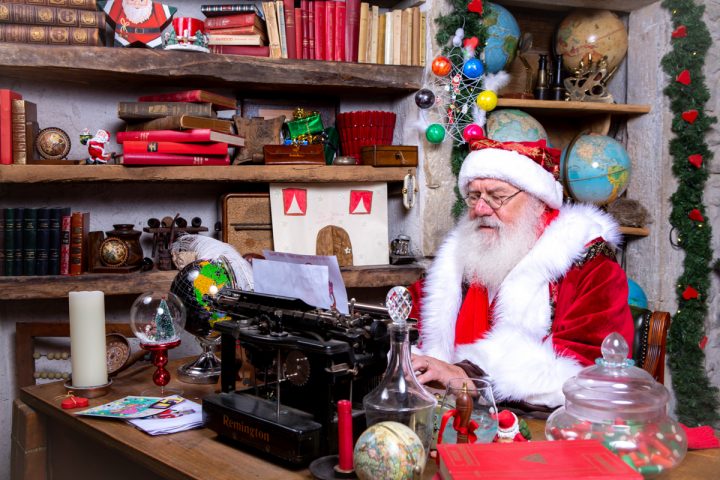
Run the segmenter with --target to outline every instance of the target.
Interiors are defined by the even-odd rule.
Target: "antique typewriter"
[[[265,453],[292,464],[305,464],[320,456],[337,453],[337,428],[336,407],[338,400],[349,399],[353,405],[353,430],[356,437],[366,428],[362,404],[363,397],[377,385],[386,368],[389,345],[388,327],[390,319],[385,308],[350,303],[348,316],[335,311],[315,308],[298,299],[224,288],[210,301],[217,310],[227,313],[231,320],[218,322],[212,327],[221,334],[222,369],[221,374],[221,393],[203,398],[203,411],[207,427],[217,432],[220,437]],[[251,368],[250,378],[239,378],[240,367],[245,372],[249,366],[237,358],[238,344]]]

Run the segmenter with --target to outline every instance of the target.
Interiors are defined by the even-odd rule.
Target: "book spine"
[[[122,119],[143,119],[158,118],[168,116],[174,116],[189,115],[205,117],[210,117],[214,114],[210,103],[161,102],[118,102],[118,117]]]
[[[370,15],[368,21],[368,33],[367,44],[366,59],[367,63],[376,63],[377,59],[377,47],[378,31],[379,9],[378,7],[374,5],[370,7]]]
[[[26,119],[25,102],[22,100],[12,100],[12,122],[11,126],[12,130],[12,146],[13,164],[27,164],[26,148],[27,144],[26,133]]]
[[[182,116],[169,116],[141,122],[126,125],[126,131],[170,130],[175,129],[210,129],[222,133],[233,134],[233,122],[227,120],[188,116],[184,115]],[[225,48],[268,48],[266,47],[251,47],[225,46]]]
[[[287,48],[287,58],[292,59],[298,58],[296,48],[296,27],[294,5],[294,0],[282,0],[284,17]]]
[[[401,65],[401,41],[402,19],[402,10],[398,9],[392,11],[393,17],[393,65]]]
[[[14,275],[19,276],[23,275],[24,266],[23,263],[23,255],[24,251],[23,246],[23,228],[24,224],[23,222],[24,208],[14,208],[14,250],[13,259],[14,267]]]
[[[421,56],[420,49],[421,38],[420,23],[421,19],[419,7],[411,7],[412,23],[412,59],[411,64],[415,66],[420,66],[420,57]]]
[[[48,271],[50,250],[50,209],[46,208],[37,208],[37,228],[36,251],[35,257],[36,261],[35,271],[36,275],[48,275]]]
[[[302,40],[302,59],[310,59],[309,42],[309,22],[308,22],[310,3],[308,0],[301,0],[301,18]]]
[[[13,4],[20,4],[42,6],[58,7],[81,10],[97,11],[97,4],[95,0],[3,0],[0,3]]]
[[[23,214],[23,243],[23,271],[24,275],[32,276],[36,274],[36,248],[37,226],[37,210],[33,208],[25,208]]]
[[[379,13],[378,18],[378,28],[376,42],[376,57],[375,62],[378,64],[385,64],[385,41],[386,21],[386,17],[383,13]]]
[[[246,13],[251,12],[256,14],[260,14],[260,12],[254,4],[230,4],[226,5],[202,5],[199,10],[207,17],[214,17],[226,15],[230,13]]]
[[[367,43],[369,27],[370,8],[368,2],[363,2],[360,4],[359,25],[357,62],[363,63],[367,62]]]
[[[335,2],[331,0],[325,0],[325,30],[324,34],[325,36],[324,59],[328,61],[333,61],[335,56],[335,42],[334,35],[336,26],[335,25]]]
[[[295,47],[296,49],[295,58],[300,59],[304,58],[303,55],[303,44],[304,38],[302,24],[302,8],[294,8],[293,15],[294,13],[295,37]]]
[[[425,12],[421,12],[420,15],[420,66],[426,66],[427,46],[426,47],[427,25],[427,17]]]
[[[390,65],[394,63],[394,60],[392,54],[392,47],[393,24],[393,19],[392,12],[386,12],[384,15],[386,20],[385,21],[385,36],[383,41],[384,49],[384,63]]]
[[[122,164],[127,165],[154,165],[177,166],[224,166],[230,164],[229,156],[218,156],[214,157],[187,155],[171,154],[149,153],[127,153],[123,155]]]
[[[307,27],[308,45],[308,59],[316,59],[315,52],[315,29],[314,27],[315,23],[315,19],[316,1],[308,1]]]
[[[276,10],[276,17],[278,25],[278,30],[280,42],[281,52],[281,58],[288,59],[287,46],[287,34],[286,30],[285,21],[284,7],[283,0],[276,0],[274,3]]]
[[[240,55],[264,57],[269,57],[270,51],[269,47],[265,46],[252,46],[230,45],[213,45],[209,47],[212,53],[223,54]]]
[[[228,155],[228,145],[224,143],[201,144],[195,143],[165,142],[161,141],[126,141],[123,145],[124,153],[156,153],[179,154],[195,155],[202,156],[223,155]]]
[[[360,22],[360,0],[346,0],[346,8],[345,51],[346,52],[345,61],[350,62],[358,62],[358,46]]]
[[[325,60],[325,14],[326,10],[325,6],[326,0],[316,0],[313,2],[314,6],[314,24],[313,24],[315,43],[314,41],[315,49],[315,60]]]
[[[0,208],[0,276],[5,276],[5,214],[6,208]]]
[[[275,12],[275,7],[273,1],[262,2],[264,12],[266,16],[266,25],[268,33],[270,52],[270,58],[282,58],[282,53],[278,25],[277,16]]]
[[[52,45],[104,46],[104,33],[100,30],[96,28],[69,27],[63,26],[26,25],[16,24],[0,24],[0,42],[11,43],[18,43]]]
[[[11,90],[5,89],[0,89],[0,164],[12,164],[13,159],[12,146],[12,101],[17,100],[22,98],[20,94]]]
[[[140,141],[147,142],[151,141],[158,142],[210,142],[211,129],[197,129],[187,132],[172,130],[138,131],[136,132],[118,132],[116,135],[116,143],[121,144],[127,141]]]
[[[60,271],[60,259],[61,237],[62,207],[50,207],[49,234],[49,245],[48,268],[48,275],[59,275]]]
[[[87,235],[89,228],[89,213],[73,212],[71,216],[70,259],[69,272],[70,275],[79,275],[86,271],[86,255],[87,257],[86,246]]]
[[[5,254],[4,258],[5,262],[5,276],[14,276],[15,274],[14,250],[15,238],[14,232],[15,232],[15,208],[5,208],[5,213],[4,217],[5,219],[4,240]]]
[[[335,3],[334,39],[335,43],[334,48],[334,54],[333,59],[336,61],[346,61],[346,1],[344,0],[336,0]]]
[[[71,208],[66,207],[61,210],[61,219],[60,262],[60,275],[69,275],[70,246],[71,238]]]
[[[26,123],[26,157],[28,161],[37,159],[39,155],[35,147],[35,141],[40,130],[39,125],[37,121],[31,121]]]
[[[215,29],[211,31],[207,32],[208,36],[229,35],[254,35],[262,37],[264,41],[266,37],[265,32],[261,31],[256,26],[252,25],[250,26],[236,27],[232,27],[219,29]]]
[[[263,46],[265,42],[261,36],[257,35],[227,35],[221,34],[219,35],[211,34],[208,35],[209,45],[236,45],[259,46]]]
[[[16,4],[8,4],[3,8],[7,9],[7,15],[0,15],[0,23],[33,25],[77,27],[105,29],[105,13],[98,11],[93,11],[32,5]]]
[[[246,13],[244,14],[219,16],[205,19],[205,23],[206,33],[210,33],[206,31],[208,30],[236,27],[243,27],[256,25],[256,13]]]

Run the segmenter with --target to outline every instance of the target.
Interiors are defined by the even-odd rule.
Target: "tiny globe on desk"
[[[360,480],[390,479],[399,480],[411,480],[419,477],[424,468],[427,456],[421,441],[415,432],[407,426],[398,422],[386,421],[374,424],[362,433],[355,444],[353,457],[355,472]]]
[[[71,147],[71,143],[70,138],[66,132],[59,128],[53,127],[42,129],[38,134],[35,141],[35,146],[39,154],[43,159],[52,160],[60,160],[66,158],[70,151]]]
[[[169,292],[148,292],[140,295],[132,304],[130,314],[130,322],[133,333],[144,345],[159,345],[172,344],[180,340],[179,334],[185,323],[186,315],[185,307],[177,296]]]

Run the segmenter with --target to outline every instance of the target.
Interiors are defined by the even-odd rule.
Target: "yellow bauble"
[[[490,90],[485,90],[479,94],[476,100],[478,107],[485,111],[491,111],[495,109],[498,103],[498,99],[496,93]]]

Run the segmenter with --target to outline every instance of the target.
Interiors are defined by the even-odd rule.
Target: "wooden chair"
[[[667,333],[671,322],[670,313],[662,311],[655,311],[631,306],[631,311],[634,321],[635,329],[633,351],[633,357],[638,367],[642,368],[652,375],[659,382],[664,384],[664,371]]]

